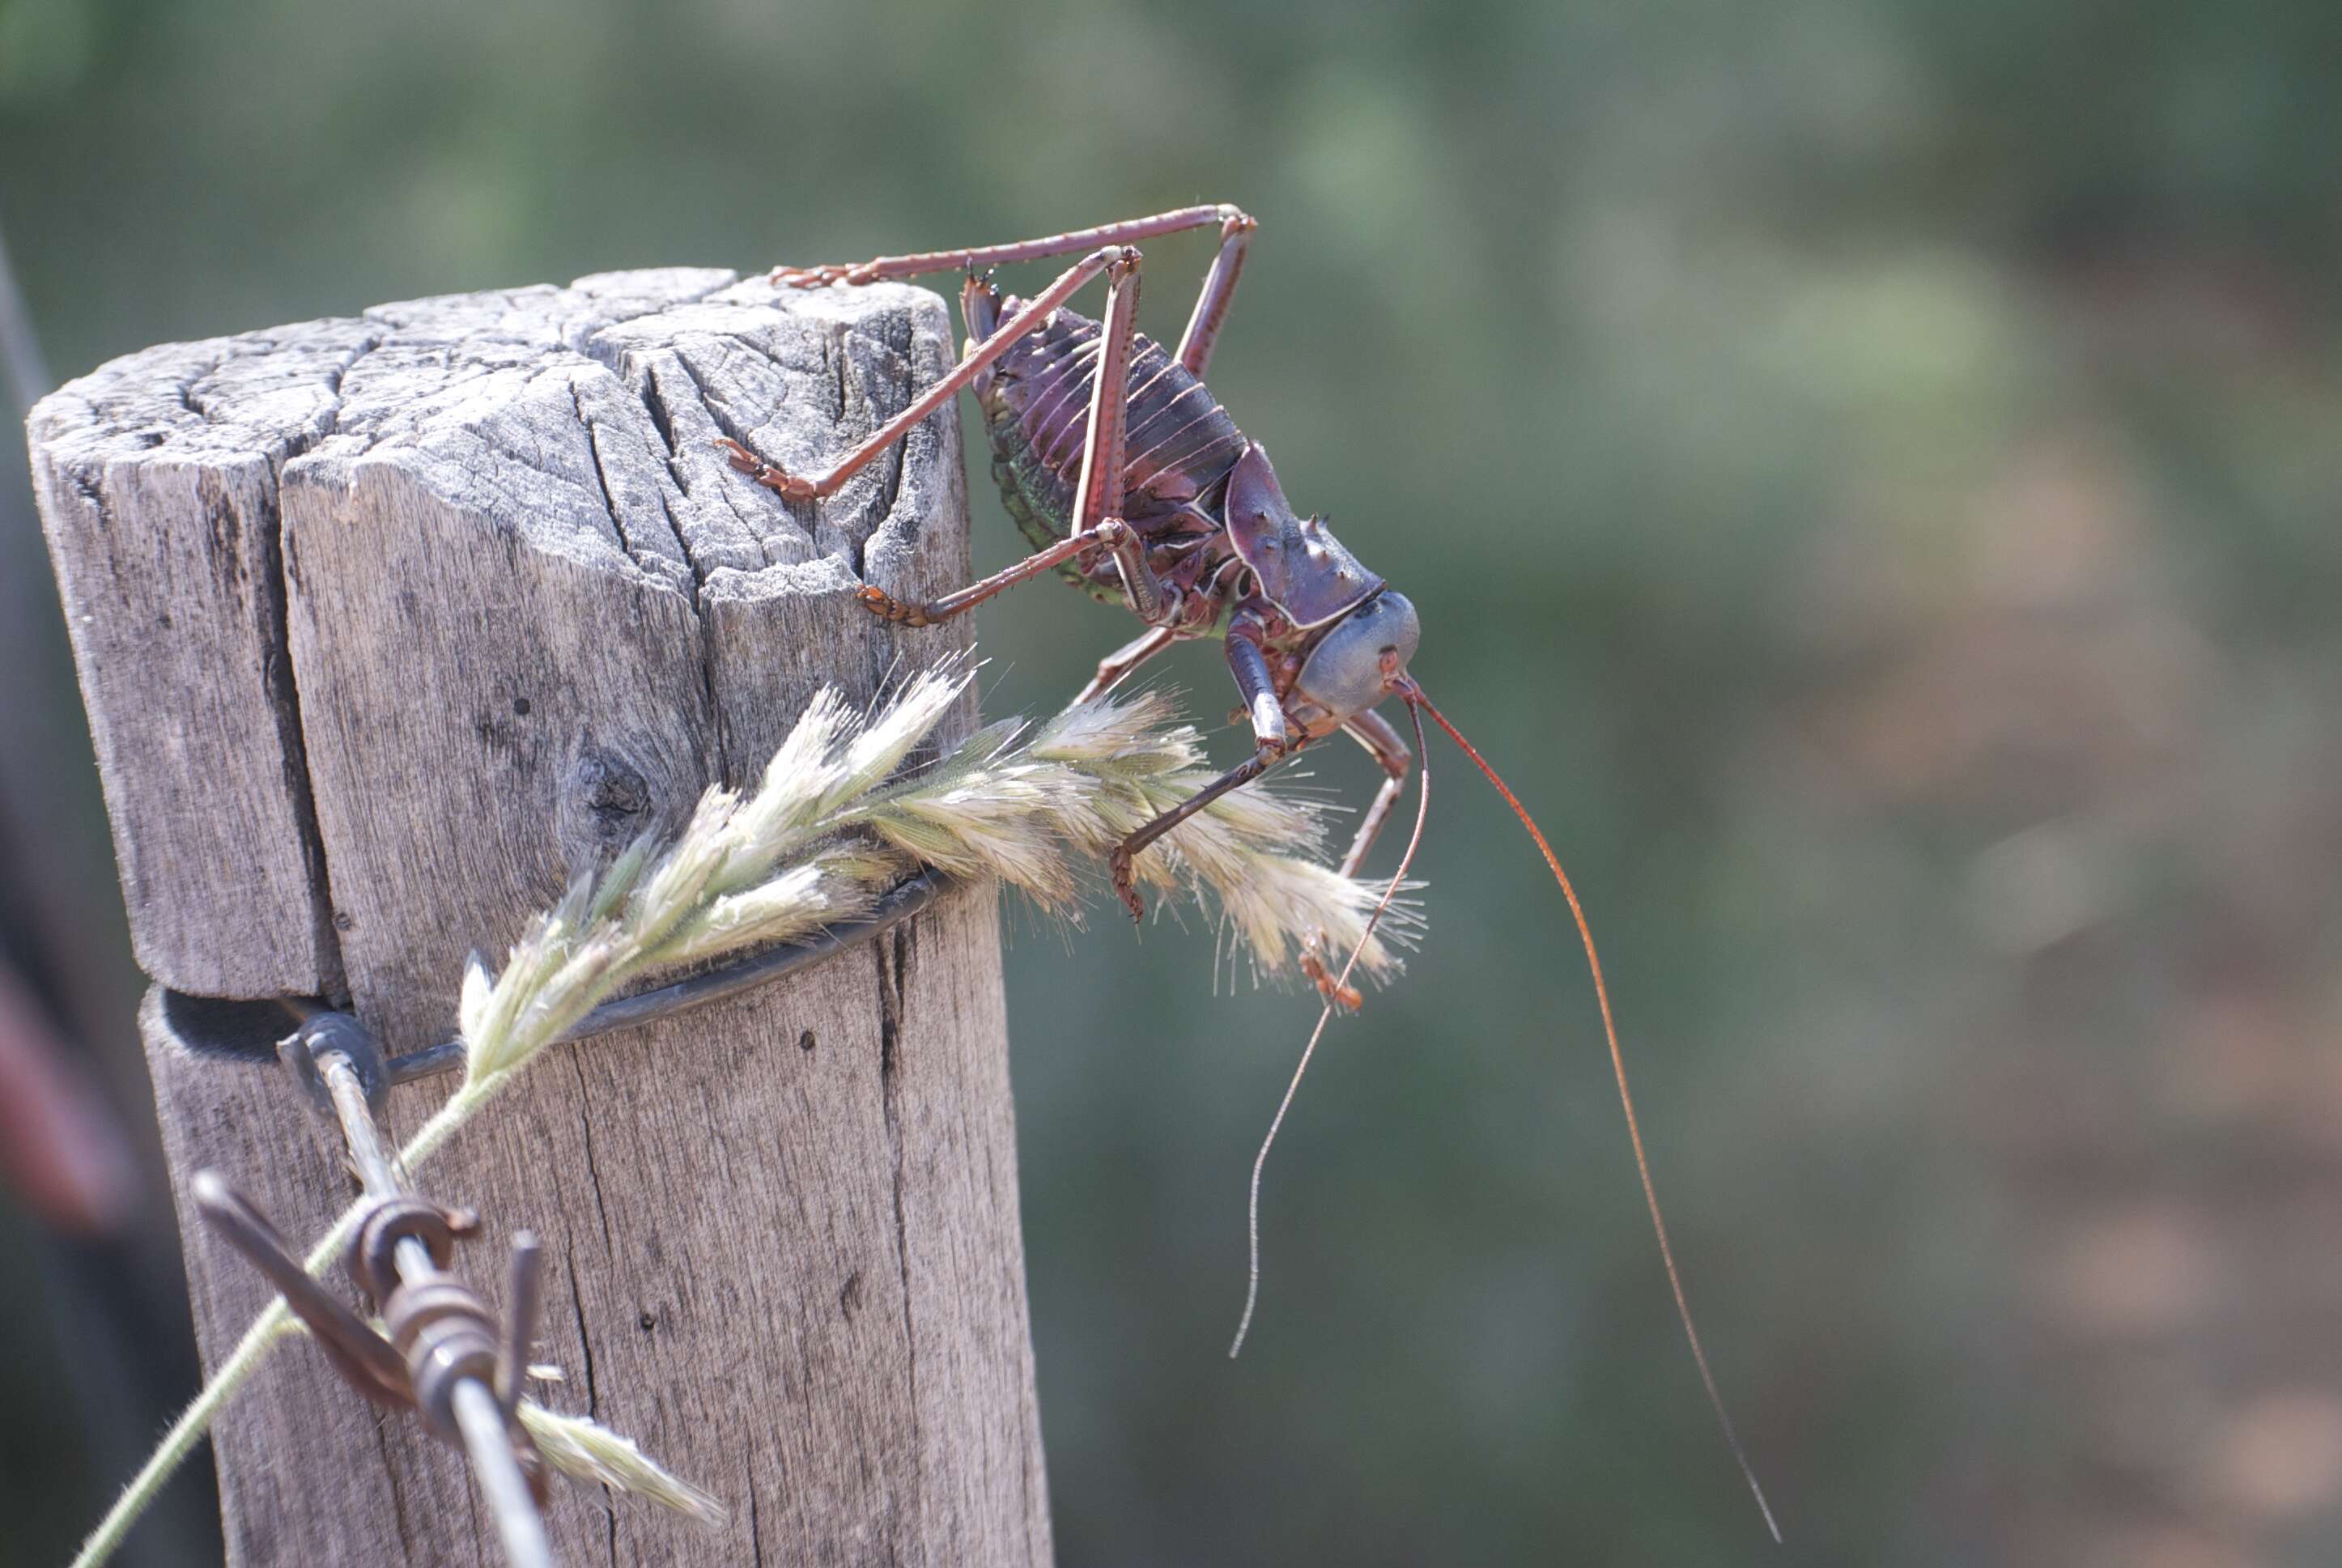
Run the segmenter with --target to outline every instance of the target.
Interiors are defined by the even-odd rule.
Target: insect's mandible
[[[1132,857],[1198,811],[1317,740],[1345,731],[1374,754],[1386,775],[1340,864],[1343,875],[1356,875],[1405,789],[1414,757],[1400,732],[1374,710],[1394,695],[1433,716],[1500,792],[1531,834],[1566,897],[1587,954],[1638,1169],[1676,1305],[1710,1401],[1770,1528],[1773,1517],[1740,1450],[1693,1324],[1647,1165],[1599,966],[1574,891],[1536,824],[1475,748],[1431,704],[1408,671],[1421,634],[1415,605],[1363,564],[1316,517],[1301,518],[1288,503],[1265,450],[1238,429],[1202,382],[1257,224],[1236,205],[1204,205],[1012,244],[877,258],[861,265],[774,268],[774,285],[805,289],[960,272],[967,346],[955,368],[861,443],[816,474],[793,474],[738,441],[719,441],[736,468],[792,500],[827,496],[966,387],[979,400],[1004,502],[1035,552],[1014,565],[928,603],[904,603],[873,586],[858,591],[867,611],[906,626],[933,626],[1053,568],[1103,598],[1124,603],[1149,629],[1100,663],[1083,697],[1103,694],[1176,641],[1220,636],[1254,735],[1254,754],[1128,835],[1109,858],[1114,888],[1135,919],[1145,913],[1132,879]],[[1216,226],[1220,243],[1176,353],[1136,331],[1143,240]],[[999,294],[989,279],[996,265],[1064,256],[1079,257],[1030,301]],[[1314,943],[1302,962],[1331,1008],[1357,1006],[1359,998]],[[1072,295],[1102,277],[1107,288],[1102,320],[1066,308]]]

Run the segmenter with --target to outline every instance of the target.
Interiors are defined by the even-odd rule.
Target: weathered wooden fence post
[[[783,295],[721,272],[656,271],[444,299],[129,356],[60,390],[30,420],[35,479],[95,737],[148,997],[145,1038],[174,1178],[207,1164],[226,1171],[296,1240],[316,1235],[350,1196],[348,1177],[265,1049],[274,996],[345,996],[395,1051],[445,1036],[465,951],[500,951],[577,865],[683,814],[709,781],[747,782],[820,683],[868,697],[892,668],[944,654],[946,634],[892,634],[847,604],[859,582],[924,596],[966,578],[966,500],[956,428],[948,410],[830,503],[787,506],[725,471],[711,439],[740,434],[785,461],[836,447],[898,409],[948,365],[953,342],[940,301],[901,286]],[[430,1192],[486,1213],[475,1275],[493,1293],[506,1232],[532,1226],[550,1250],[545,1357],[566,1372],[545,1403],[597,1414],[732,1506],[722,1533],[567,1489],[551,1513],[565,1563],[1042,1564],[1051,1556],[1024,1284],[994,898],[963,890],[887,938],[746,998],[552,1055],[427,1170]],[[231,1562],[241,1566],[493,1561],[458,1459],[405,1423],[377,1421],[305,1345],[285,1349],[215,1431]],[[257,1276],[198,1230],[183,1231],[200,1343],[215,1360],[265,1302]],[[403,1134],[445,1094],[445,1080],[396,1091],[391,1119]]]

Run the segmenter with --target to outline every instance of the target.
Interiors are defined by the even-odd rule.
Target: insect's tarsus
[[[1486,776],[1524,825],[1556,880],[1576,925],[1586,955],[1634,1157],[1663,1263],[1681,1323],[1707,1398],[1737,1466],[1754,1495],[1767,1529],[1777,1544],[1783,1537],[1732,1422],[1696,1331],[1652,1177],[1601,965],[1580,900],[1552,848],[1530,814],[1480,753],[1444,715],[1416,685],[1406,694],[1412,710],[1419,704]]]

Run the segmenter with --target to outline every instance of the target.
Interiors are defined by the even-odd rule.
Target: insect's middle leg
[[[1219,797],[1257,777],[1307,742],[1293,739],[1252,629],[1240,619],[1226,638],[1226,652],[1231,673],[1244,696],[1256,743],[1255,756],[1216,779],[1193,796],[1160,814],[1131,834],[1112,854],[1109,863],[1113,889],[1135,919],[1143,918],[1143,906],[1134,886],[1133,867],[1136,854]]]
[[[1405,790],[1413,762],[1412,751],[1396,728],[1377,714],[1368,710],[1353,716],[1344,730],[1372,754],[1385,771],[1385,779],[1363,817],[1338,870],[1345,878],[1356,876]],[[1326,997],[1355,1012],[1363,1004],[1363,995],[1356,988],[1340,984],[1336,970],[1328,964],[1322,935],[1313,934],[1305,944],[1298,962],[1303,972]]]
[[[1145,544],[1122,518],[1126,452],[1127,375],[1135,344],[1135,317],[1139,285],[1139,255],[1127,249],[1108,264],[1109,292],[1069,535],[1015,565],[931,604],[908,606],[876,588],[865,587],[858,594],[867,608],[889,620],[923,626],[960,613],[1092,547],[1103,546],[1114,554],[1131,607],[1152,626],[1175,619],[1180,604],[1146,562]],[[1010,329],[1005,326],[984,345],[986,349]]]
[[[1263,747],[1249,760],[1225,773],[1186,800],[1163,813],[1131,834],[1110,854],[1109,867],[1113,889],[1136,921],[1144,918],[1144,906],[1134,886],[1134,863],[1136,855],[1216,799],[1260,776],[1290,751]]]
[[[1125,549],[1144,548],[1132,530],[1117,517],[1088,530],[1079,530],[1001,571],[936,599],[915,603],[901,601],[878,587],[866,585],[856,590],[856,597],[872,613],[890,622],[913,627],[929,627],[968,611],[1009,588],[1034,578],[1089,549],[1106,547],[1119,555]]]
[[[1076,704],[1089,702],[1113,690],[1123,679],[1177,641],[1176,628],[1166,626],[1153,628],[1099,662],[1096,674],[1076,699]]]
[[[1366,812],[1340,865],[1341,875],[1355,877],[1404,791],[1413,764],[1413,752],[1395,726],[1372,710],[1356,714],[1345,726],[1346,732],[1374,755],[1386,775]]]

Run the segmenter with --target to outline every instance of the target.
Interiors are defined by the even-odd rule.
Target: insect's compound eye
[[[1341,721],[1377,704],[1386,694],[1384,651],[1396,653],[1394,671],[1404,671],[1419,645],[1419,622],[1413,604],[1396,591],[1385,590],[1339,620],[1311,652],[1296,679],[1296,691]]]

